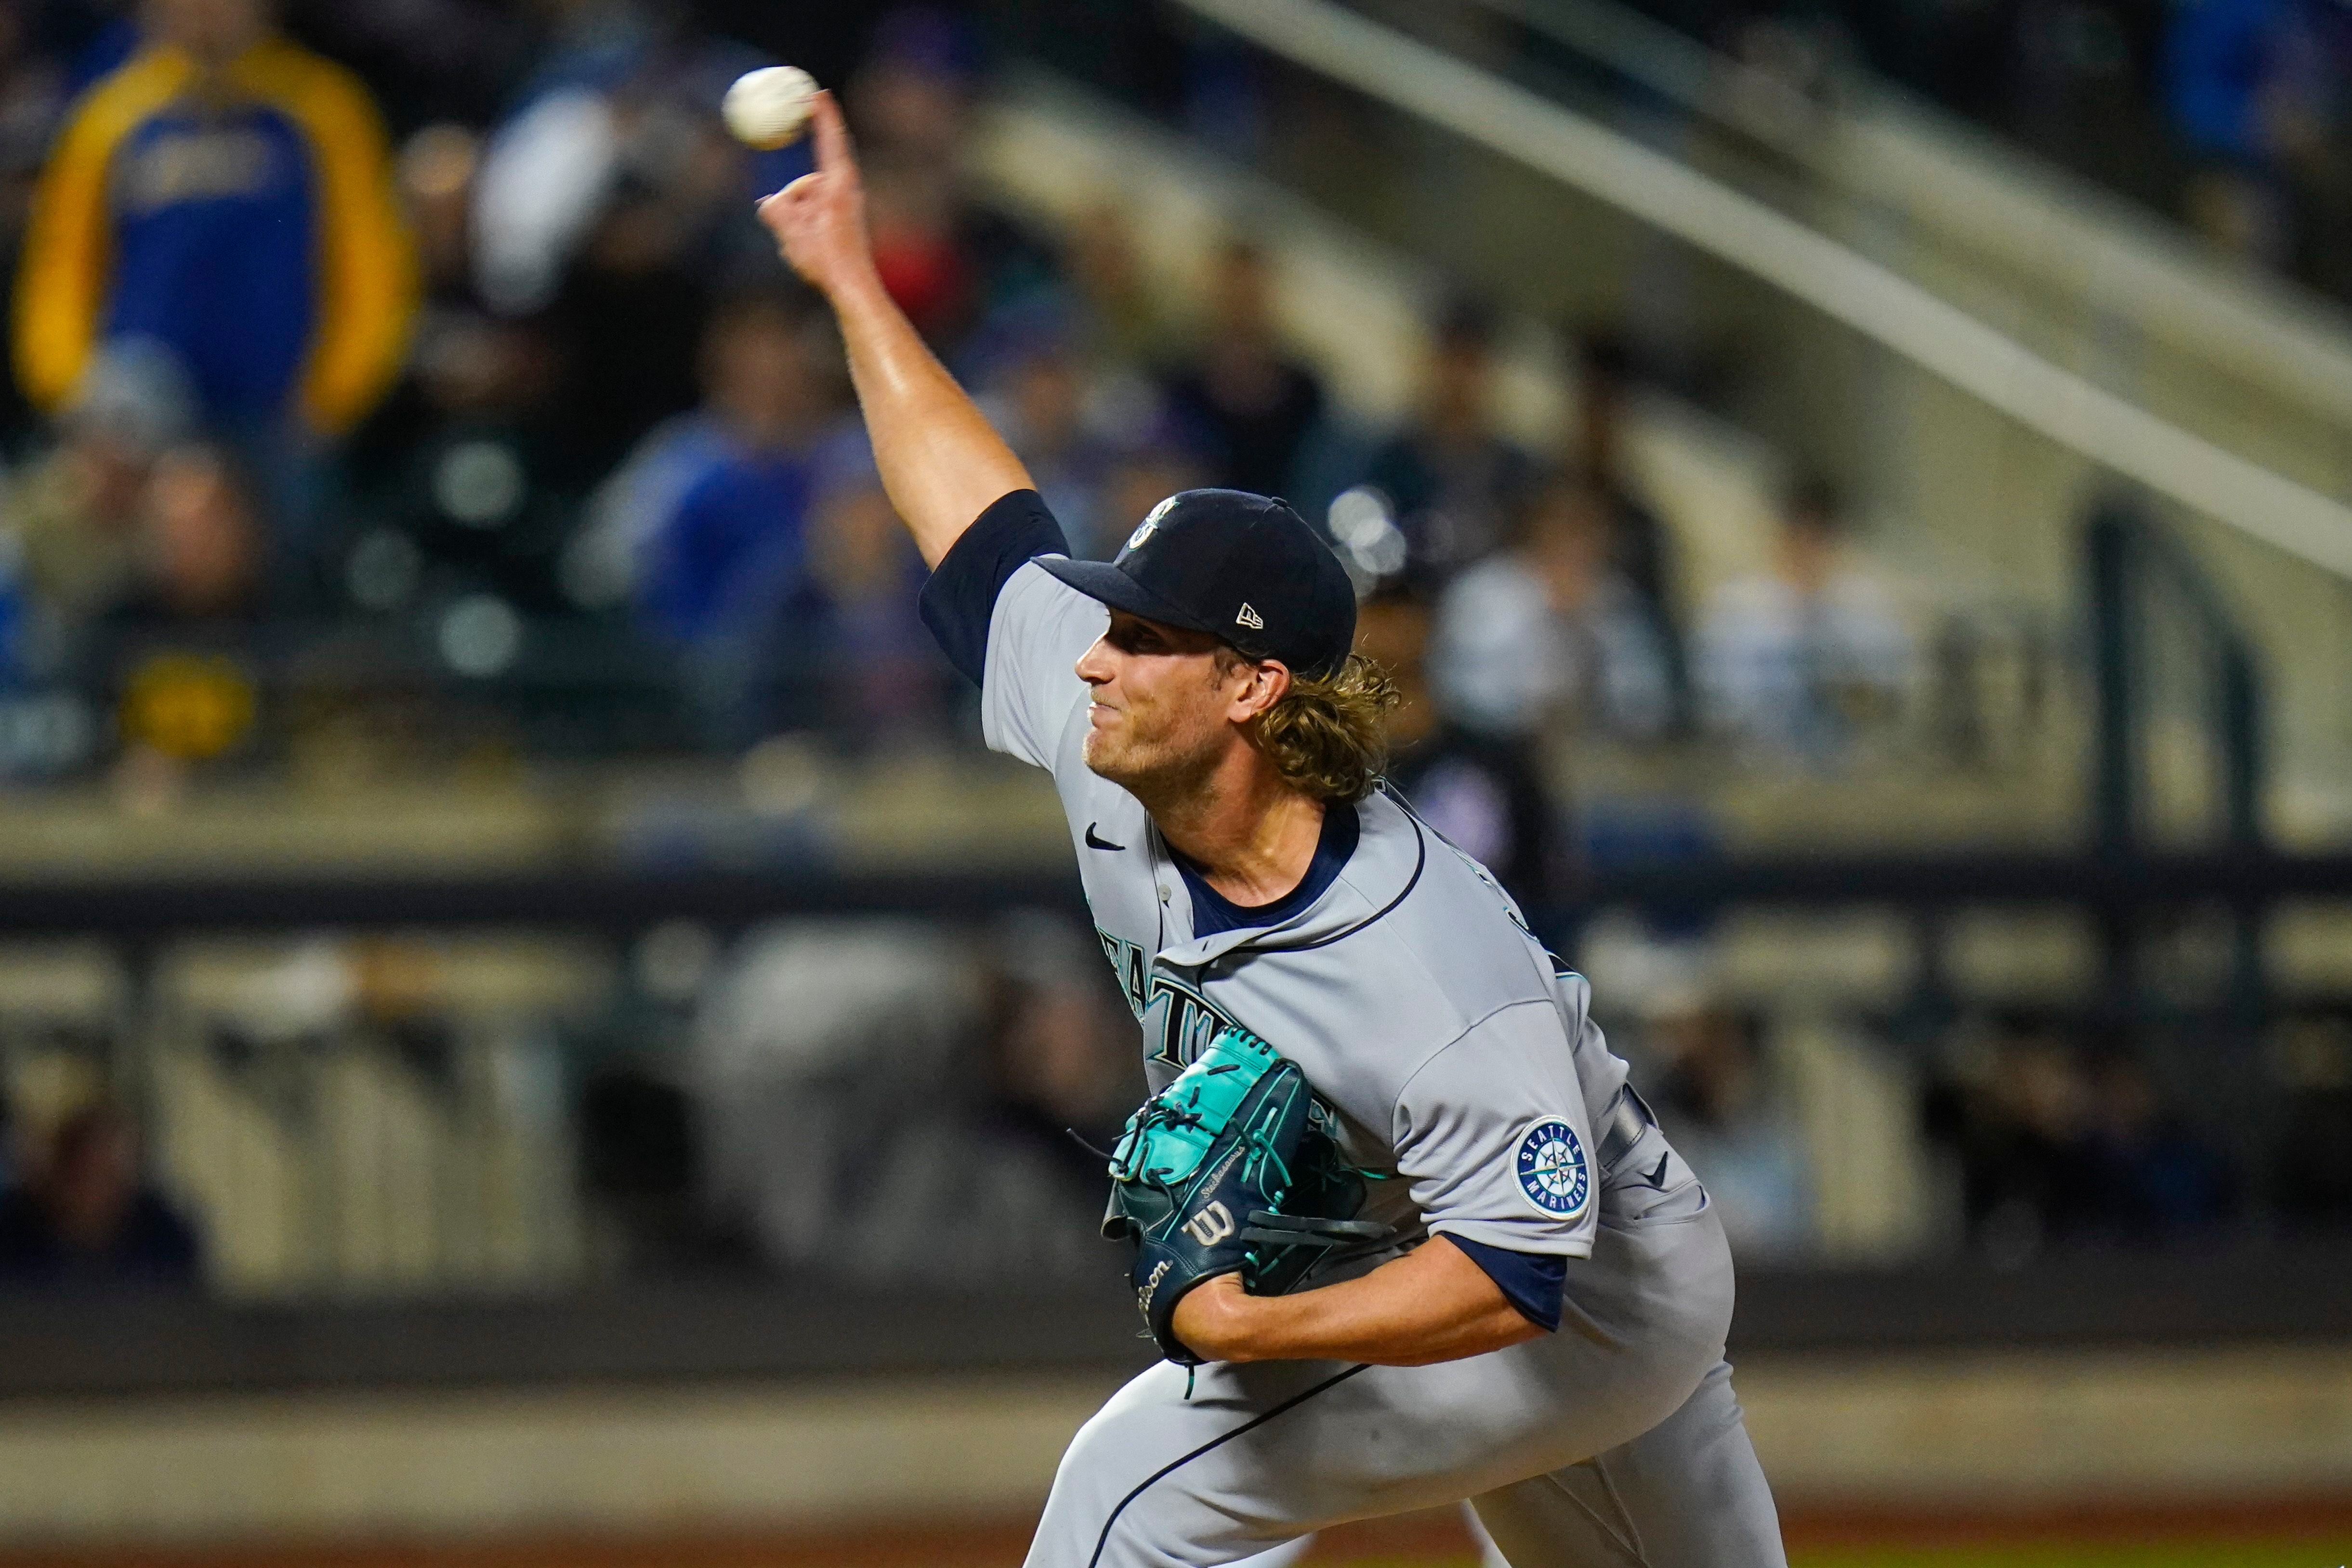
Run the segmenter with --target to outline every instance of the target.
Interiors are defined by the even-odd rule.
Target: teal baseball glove
[[[1220,1032],[1202,1056],[1132,1116],[1108,1163],[1115,1188],[1104,1227],[1107,1237],[1134,1240],[1136,1254],[1131,1278],[1148,1330],[1169,1360],[1189,1366],[1202,1362],[1172,1332],[1172,1317],[1182,1297],[1205,1280],[1238,1271],[1251,1294],[1272,1295],[1290,1291],[1338,1249],[1380,1242],[1391,1234],[1386,1227],[1353,1219],[1366,1195],[1362,1176],[1341,1157],[1328,1112],[1317,1102],[1301,1070],[1263,1040],[1236,1028]]]

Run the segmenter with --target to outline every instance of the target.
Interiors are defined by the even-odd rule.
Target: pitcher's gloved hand
[[[1132,1239],[1137,1249],[1131,1278],[1149,1332],[1170,1361],[1192,1366],[1202,1361],[1174,1334],[1171,1319],[1183,1296],[1206,1280],[1238,1271],[1253,1294],[1279,1294],[1294,1288],[1337,1248],[1384,1240],[1388,1228],[1352,1219],[1363,1201],[1363,1180],[1343,1159],[1301,1069],[1254,1035],[1229,1028],[1194,1062],[1132,1116],[1109,1161],[1114,1190],[1104,1227],[1107,1237]]]

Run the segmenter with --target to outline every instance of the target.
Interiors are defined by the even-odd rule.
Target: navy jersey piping
[[[1231,1440],[1240,1437],[1318,1395],[1369,1369],[1369,1363],[1352,1365],[1171,1462],[1138,1484],[1112,1509],[1103,1526],[1095,1549],[1088,1560],[1087,1568],[1097,1568],[1112,1530],[1124,1510],[1151,1486]]]
[[[1398,909],[1415,889],[1427,863],[1427,842],[1423,827],[1408,810],[1407,815],[1415,824],[1417,856],[1414,870],[1402,889],[1388,904],[1362,920],[1341,930],[1316,939],[1290,944],[1245,941],[1228,950],[1228,954],[1245,952],[1265,954],[1307,952],[1327,946],[1364,931]]]
[[[1275,928],[1312,907],[1344,873],[1360,838],[1360,820],[1352,804],[1328,804],[1308,870],[1298,884],[1289,892],[1259,906],[1239,906],[1217,893],[1192,863],[1170,844],[1170,858],[1187,887],[1192,908],[1192,933],[1195,940],[1230,931]],[[1203,916],[1214,924],[1203,930]]]

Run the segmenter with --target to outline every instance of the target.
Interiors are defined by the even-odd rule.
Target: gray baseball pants
[[[1497,1352],[1417,1369],[1292,1362],[1202,1366],[1188,1398],[1185,1370],[1163,1362],[1128,1384],[1079,1431],[1064,1458],[1027,1560],[1027,1568],[1209,1568],[1243,1562],[1331,1524],[1468,1500],[1511,1568],[1784,1568],[1776,1510],[1733,1395],[1723,1347],[1732,1309],[1732,1269],[1720,1225],[1689,1178],[1650,1188],[1607,1190],[1593,1257],[1570,1263],[1564,1324],[1555,1335]]]

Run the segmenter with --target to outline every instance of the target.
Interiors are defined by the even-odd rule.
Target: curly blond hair
[[[1364,655],[1350,653],[1334,674],[1320,677],[1294,676],[1287,691],[1247,726],[1248,739],[1271,761],[1285,783],[1324,802],[1354,803],[1370,794],[1387,764],[1386,715],[1399,703],[1399,691],[1386,671]],[[1238,663],[1243,655],[1224,648],[1220,652]]]

